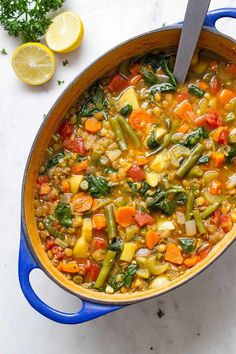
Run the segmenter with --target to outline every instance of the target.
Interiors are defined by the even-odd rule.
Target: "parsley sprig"
[[[64,0],[0,0],[0,24],[3,28],[9,35],[21,38],[23,42],[34,41],[38,41],[45,32],[51,22],[51,19],[47,17],[51,12],[55,11],[60,8],[63,4]]]

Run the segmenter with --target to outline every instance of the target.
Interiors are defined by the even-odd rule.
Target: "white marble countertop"
[[[20,199],[21,181],[25,164],[30,147],[44,115],[67,84],[87,65],[106,50],[122,41],[140,33],[159,27],[164,23],[169,24],[183,19],[187,0],[121,0],[117,2],[110,0],[67,0],[64,7],[78,12],[84,21],[85,29],[85,38],[80,50],[65,56],[57,56],[58,67],[54,79],[49,83],[41,87],[33,88],[26,86],[17,80],[11,68],[10,57],[14,49],[19,42],[0,30],[0,49],[5,48],[9,55],[0,57],[0,159],[1,171],[0,175],[1,197],[0,209],[1,221],[0,275],[1,279],[0,302],[0,353],[5,354],[40,354],[69,353],[106,354],[110,353],[141,354],[149,353],[168,354],[219,354],[223,353],[236,354],[236,269],[235,265],[236,249],[234,245],[213,265],[198,277],[182,287],[161,297],[131,306],[96,320],[81,325],[69,326],[57,324],[43,317],[31,308],[23,296],[19,286],[17,275],[17,262],[19,242],[20,208]],[[79,309],[79,300],[60,289],[37,270],[32,276],[32,282],[39,295],[49,304],[61,310],[72,311]],[[219,26],[222,31],[236,37],[236,29],[234,20],[224,19]],[[236,7],[236,0],[213,0],[211,8]],[[156,314],[160,307],[165,313],[161,320]],[[66,57],[70,64],[63,68],[62,61]],[[65,80],[65,85],[57,86],[57,80]]]

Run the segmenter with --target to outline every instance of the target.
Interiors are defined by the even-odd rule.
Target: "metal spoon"
[[[187,6],[183,26],[181,33],[177,54],[174,70],[175,77],[176,77],[179,84],[183,84],[187,75],[190,65],[197,43],[200,34],[209,6],[211,0],[189,0]]]

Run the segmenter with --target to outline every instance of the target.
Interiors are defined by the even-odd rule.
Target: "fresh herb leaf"
[[[161,26],[162,28],[166,27],[166,23],[165,22],[161,24],[163,25]]]
[[[63,159],[65,155],[64,152],[60,152],[54,155],[54,156],[50,158],[45,166],[45,171],[46,171],[51,168],[57,165],[60,161],[61,160]]]
[[[72,227],[73,223],[72,220],[72,215],[71,211],[70,206],[65,204],[59,203],[56,209],[56,215],[60,225],[61,225],[67,228]]]
[[[118,169],[112,168],[113,167],[108,167],[104,169],[104,171],[106,174],[110,174],[118,172]]]
[[[209,162],[209,156],[207,155],[203,155],[205,156],[200,157],[198,161],[197,160],[197,164],[205,164]]]
[[[181,145],[188,147],[192,147],[196,145],[196,144],[200,142],[201,138],[208,138],[209,134],[208,129],[207,131],[204,127],[200,127],[195,131],[189,134],[188,135],[184,142],[181,142]]]
[[[7,55],[7,53],[4,47],[1,51],[0,49],[0,54],[5,55]]]
[[[93,196],[97,198],[102,198],[106,195],[110,193],[111,186],[108,183],[104,177],[95,177],[91,172],[87,177],[88,187],[89,193]]]
[[[58,85],[64,84],[64,80],[59,80],[57,81]]]
[[[55,11],[60,8],[63,4],[64,0],[39,0],[35,1],[27,0],[0,0],[0,24],[3,28],[11,36],[20,37],[23,42],[35,42],[39,40],[41,36],[45,33],[48,27],[52,21],[48,16],[51,12]]]
[[[126,105],[121,109],[119,113],[124,116],[126,116],[132,113],[133,109],[132,105],[128,104]]]
[[[180,237],[182,238],[178,238],[178,242],[179,244],[182,248],[185,254],[187,254],[191,253],[195,250],[196,246],[196,241],[194,239],[185,237]]]
[[[69,64],[69,61],[67,59],[63,61],[63,66],[65,66]]]
[[[188,87],[188,92],[192,95],[198,97],[203,97],[205,93],[206,92],[195,85],[194,84],[190,84]]]
[[[230,148],[229,152],[228,153],[227,159],[225,160],[229,163],[233,162],[232,161],[236,156],[236,145],[232,145]]]
[[[164,316],[164,312],[159,308],[158,312],[157,313],[158,317],[161,318]]]
[[[121,241],[117,238],[113,239],[112,243],[108,245],[108,249],[113,251],[117,251],[118,252],[122,250],[122,245]]]

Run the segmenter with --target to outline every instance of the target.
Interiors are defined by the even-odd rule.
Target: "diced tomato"
[[[179,103],[180,103],[185,100],[189,98],[189,93],[187,92],[184,92],[177,94],[176,98],[176,102]]]
[[[56,246],[56,245],[52,247],[51,250],[53,255],[59,260],[60,260],[64,258],[64,252],[60,250],[58,246]]]
[[[74,126],[70,123],[67,121],[65,121],[62,125],[59,130],[59,132],[63,140],[69,137],[70,137],[73,132]]]
[[[198,255],[198,262],[199,262],[206,258],[209,253],[210,252],[212,248],[210,246],[204,250],[200,251]]]
[[[230,214],[224,213],[225,214],[221,214],[220,219],[220,225],[224,232],[228,232],[230,231],[232,227],[232,223],[231,216]]]
[[[100,271],[100,270],[99,266],[95,264],[91,264],[90,276],[91,280],[92,281],[96,281],[97,278]]]
[[[223,130],[222,133],[221,131],[218,139],[218,143],[224,145],[228,144],[228,138],[229,132],[227,130]]]
[[[42,195],[46,195],[50,193],[52,189],[51,188],[48,183],[42,183],[40,186],[39,190],[39,194]]]
[[[107,244],[106,240],[103,238],[98,237],[94,237],[92,240],[91,244],[91,248],[90,251],[92,252],[97,249],[102,249],[106,248]]]
[[[208,125],[211,129],[214,129],[222,125],[222,120],[221,116],[218,111],[211,109],[209,109],[206,113],[206,121]]]
[[[86,155],[86,149],[85,147],[83,138],[79,137],[76,138],[72,139],[65,138],[64,143],[63,142],[65,149],[66,149],[71,151],[75,153],[78,153],[83,156]]]
[[[135,182],[139,182],[145,179],[145,175],[143,171],[137,164],[133,164],[128,170],[126,174],[128,177],[132,178]]]
[[[141,211],[137,211],[134,218],[136,223],[141,227],[143,227],[145,225],[152,225],[154,223],[154,219],[150,214],[146,213],[142,213]]]
[[[220,220],[220,216],[221,214],[219,210],[218,209],[212,214],[211,219],[211,223],[215,224],[213,225],[218,225]]]
[[[40,185],[48,182],[48,177],[45,175],[40,175],[42,176],[38,176],[37,181],[38,185],[39,183]]]
[[[91,262],[88,258],[86,261],[86,263],[82,264],[82,268],[83,266],[85,270],[86,275],[87,274],[90,272],[91,268]]]
[[[210,81],[210,85],[211,91],[213,94],[217,94],[221,88],[221,83],[217,78],[216,76],[213,76]]]
[[[128,87],[129,83],[129,81],[119,74],[116,74],[111,80],[108,85],[108,89],[111,93],[118,94],[123,90]]]
[[[52,247],[56,245],[54,239],[50,238],[47,238],[45,243],[45,247],[46,251],[50,250]]]
[[[204,116],[197,117],[194,121],[194,124],[198,126],[203,126],[207,124],[207,122],[206,115],[202,115]]]

